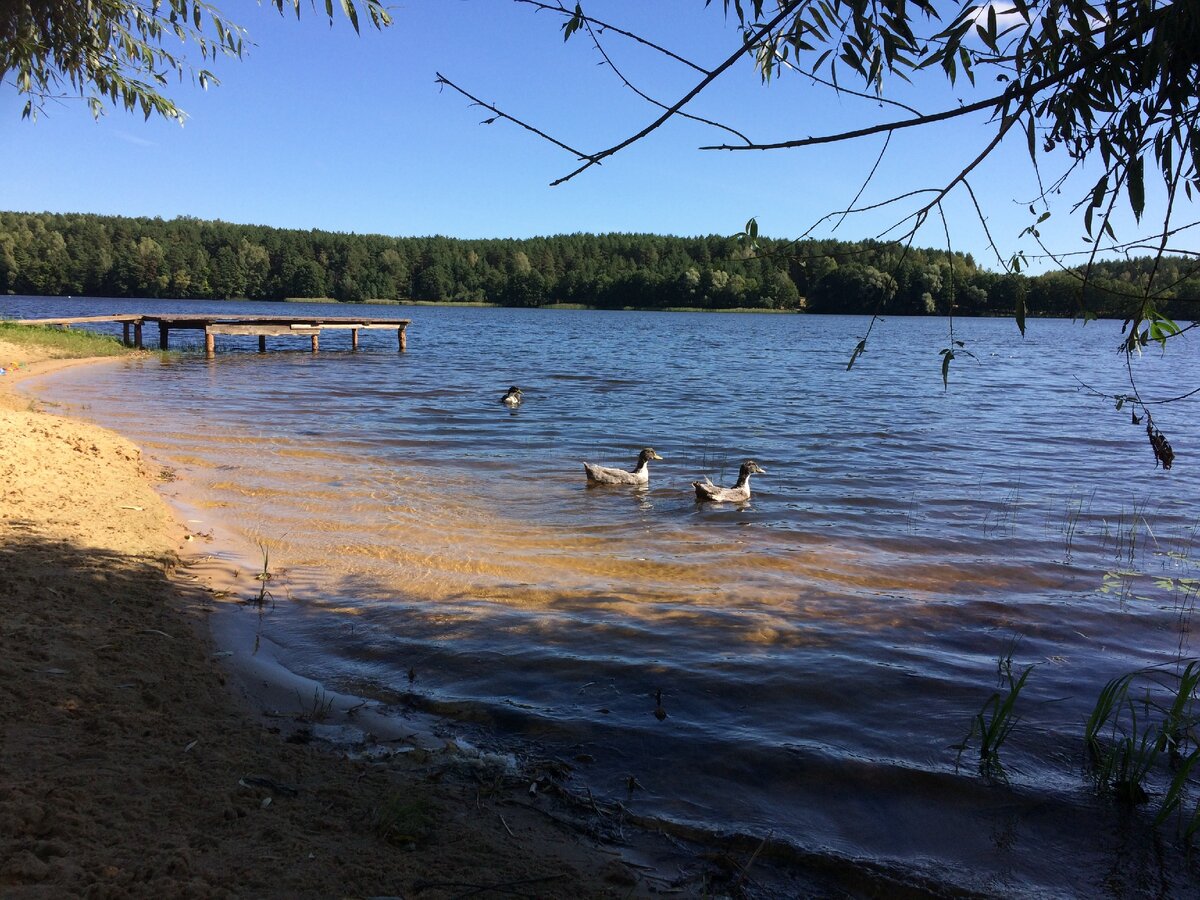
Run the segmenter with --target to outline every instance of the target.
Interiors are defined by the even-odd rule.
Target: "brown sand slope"
[[[13,378],[0,377],[0,897],[84,897],[627,896],[644,892],[629,868],[553,821],[550,811],[512,800],[428,757],[405,764],[358,761],[288,741],[235,706],[188,599],[170,579],[183,532],[153,488],[153,477],[136,446],[103,429],[31,410],[7,390]],[[21,359],[18,349],[0,345],[0,359]]]

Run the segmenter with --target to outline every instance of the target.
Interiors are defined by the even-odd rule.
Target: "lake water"
[[[216,360],[190,354],[69,370],[39,384],[37,391],[129,436],[196,488],[202,513],[270,551],[278,604],[263,626],[291,669],[335,689],[385,701],[408,691],[476,739],[552,753],[574,764],[573,785],[670,823],[771,838],[776,860],[875,873],[919,889],[1007,896],[1184,896],[1195,889],[1170,824],[1151,839],[1154,802],[1130,816],[1094,792],[1084,772],[1083,723],[1108,679],[1150,664],[1176,672],[1193,652],[1189,638],[1198,526],[1200,419],[1191,400],[1161,407],[1155,418],[1179,453],[1173,471],[1156,470],[1144,429],[1080,386],[1127,390],[1118,324],[1031,320],[1024,340],[1010,320],[955,320],[954,338],[965,342],[943,391],[938,350],[950,344],[946,320],[893,318],[876,325],[867,353],[847,372],[849,353],[869,323],[852,317],[384,307],[373,314],[411,316],[408,354],[396,354],[394,333],[366,333],[356,355],[347,335],[323,336],[321,354],[274,338],[268,355],[251,352],[253,340],[219,342]],[[1013,670],[1034,667],[1015,707],[1021,719],[1000,751],[1008,785],[981,777],[977,736],[957,767],[955,746],[998,685],[998,659],[1013,648]],[[1161,360],[1156,349],[1134,362],[1145,398],[1178,395],[1200,383],[1200,364],[1186,334]],[[200,303],[7,298],[5,315],[206,309]],[[660,452],[647,490],[587,488],[581,461],[630,467],[643,445]],[[689,482],[705,475],[729,485],[746,457],[762,465],[750,504],[697,505]],[[226,313],[280,312],[279,304],[217,304]],[[497,402],[511,383],[527,398],[515,412]],[[298,313],[348,314],[347,308],[303,306]]]

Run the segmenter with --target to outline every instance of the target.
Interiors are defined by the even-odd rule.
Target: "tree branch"
[[[590,21],[584,16],[584,23],[595,47],[609,67],[629,90],[647,102],[664,110],[669,109],[665,104],[649,96],[632,84],[618,68],[601,44],[593,29]],[[680,111],[677,114],[687,119],[728,132],[741,139],[748,144],[752,143],[748,137],[735,129],[717,122]],[[536,2],[536,0],[520,0],[520,2]]]
[[[911,239],[916,234],[928,213],[943,200],[956,185],[961,182],[994,151],[1017,120],[1024,106],[1015,112],[1006,116],[997,132],[982,151],[946,185],[937,191],[936,196],[923,207],[903,218],[881,233],[881,237],[911,219],[915,220],[913,229],[907,233],[903,239]]]
[[[568,145],[549,135],[537,128],[500,110],[494,106],[483,101],[469,93],[448,79],[438,71],[435,75],[435,83],[449,87],[471,100],[473,104],[484,108],[494,113],[495,117],[505,119],[533,133],[547,141],[583,159],[591,160],[593,157]],[[485,120],[484,124],[490,124],[494,119]]]
[[[738,50],[710,72],[682,98],[665,111],[660,117],[632,136],[609,148],[593,155],[583,157],[587,160],[583,165],[566,175],[552,182],[550,186],[557,186],[570,180],[586,170],[643,138],[657,129],[728,69],[766,34],[776,27],[794,11],[786,7],[752,37],[746,40]]]
[[[603,30],[610,30],[645,46],[702,74],[709,74],[707,70],[670,50],[647,40],[641,36],[587,15],[583,14],[580,19],[585,23],[595,25]],[[562,14],[568,17],[574,17],[574,12],[563,7],[561,3],[553,5],[535,0],[515,0],[515,2],[531,5],[539,9]]]
[[[899,120],[859,129],[833,134],[765,144],[753,144],[745,146],[725,145],[701,146],[699,150],[769,150],[795,148],[847,141],[876,134],[893,132],[907,128],[924,126],[978,112],[996,107],[1012,93],[1011,88],[1002,93],[976,103],[937,113],[921,115],[905,120]]]
[[[703,146],[700,150],[768,150],[794,148],[840,142],[870,135],[945,121],[991,108],[1000,110],[1002,106],[1019,98],[1023,106],[1027,106],[1035,95],[1046,87],[1063,82],[1086,69],[1105,56],[1117,51],[1152,29],[1152,24],[1147,24],[1141,30],[1127,32],[1121,39],[1080,58],[1071,65],[1026,85],[1012,83],[1004,91],[989,98],[953,109],[836,134],[773,143],[744,146],[725,145]]]

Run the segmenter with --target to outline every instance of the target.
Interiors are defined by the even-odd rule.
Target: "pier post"
[[[319,348],[319,333],[314,333],[311,337],[311,348],[313,353],[318,352]]]
[[[211,359],[215,357],[215,338],[213,334],[206,329],[205,334],[205,354],[206,358]]]
[[[134,323],[134,344],[137,349],[143,349],[142,322],[139,320]]]
[[[359,344],[359,329],[355,328],[356,329],[351,329],[351,335],[352,351],[357,351]]]
[[[168,339],[169,328],[167,324],[160,321],[159,326],[159,346],[160,350],[167,350],[169,347],[169,337]]]
[[[123,344],[126,346],[131,346],[130,337],[130,323],[127,321],[122,323],[123,325]]]
[[[266,336],[261,334],[258,338],[258,352],[262,353],[266,353]]]
[[[406,352],[406,326],[402,326],[398,328],[398,346],[401,353]]]

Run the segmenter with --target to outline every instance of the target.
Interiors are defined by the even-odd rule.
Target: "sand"
[[[617,835],[630,835],[608,810],[589,818],[558,797],[553,766],[535,774],[540,790],[530,794],[529,769],[515,773],[446,748],[430,751],[399,744],[373,758],[314,739],[295,722],[255,713],[236,697],[206,624],[213,602],[186,567],[195,542],[154,487],[162,474],[127,439],[94,425],[46,413],[10,388],[19,379],[78,361],[51,361],[37,352],[0,343],[0,360],[24,364],[0,380],[0,895],[6,898],[93,897],[626,897],[673,889],[632,862]],[[712,889],[695,871],[673,886],[687,895]]]

